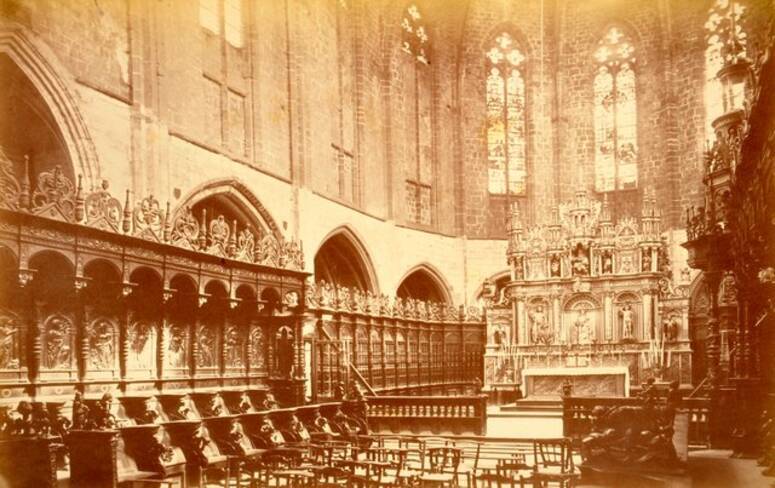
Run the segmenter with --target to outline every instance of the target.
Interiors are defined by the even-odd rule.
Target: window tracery
[[[525,96],[524,66],[525,56],[511,36],[505,32],[495,38],[493,44],[486,53],[488,72],[486,83],[488,178],[488,189],[491,194],[503,194],[507,193],[521,195],[525,194],[526,178]]]
[[[634,46],[626,34],[618,27],[611,27],[599,42],[593,56],[597,64],[597,69],[593,84],[594,90],[595,179],[595,189],[601,192],[637,188],[637,104],[634,66],[636,61]]]

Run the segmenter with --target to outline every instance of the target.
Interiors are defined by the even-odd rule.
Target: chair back
[[[398,447],[405,450],[407,453],[406,461],[411,464],[413,468],[419,467],[420,471],[425,469],[425,459],[426,445],[424,439],[409,437],[402,437],[398,439]]]
[[[461,458],[461,450],[454,447],[438,447],[427,449],[426,454],[429,464],[429,470],[436,473],[447,472],[457,473]]]
[[[510,475],[498,472],[494,472],[490,470],[484,470],[483,472],[474,476],[472,486],[475,488],[513,488],[520,487],[524,484],[522,481]]]
[[[536,439],[533,444],[534,449],[535,467],[537,469],[541,467],[559,467],[563,473],[569,473],[574,471],[574,466],[571,448],[571,442],[569,438],[561,438],[557,439]]]

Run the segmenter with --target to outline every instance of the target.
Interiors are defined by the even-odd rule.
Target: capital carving
[[[18,278],[19,286],[23,288],[27,286],[33,279],[35,271],[30,269],[23,268],[19,269]]]

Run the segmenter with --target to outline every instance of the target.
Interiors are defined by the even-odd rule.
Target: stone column
[[[556,334],[556,336],[565,341],[566,343],[569,342],[566,329],[561,322],[561,313],[560,296],[556,293],[551,294],[551,305],[552,309],[551,313],[552,327]]]
[[[620,338],[620,333],[615,325],[616,321],[616,312],[613,307],[613,294],[610,292],[606,292],[604,298],[603,312],[604,322],[604,339],[609,342],[614,341],[618,341]]]
[[[648,340],[652,339],[652,324],[653,320],[652,315],[652,297],[650,289],[642,289],[642,315],[640,336],[642,340]]]
[[[528,325],[526,321],[525,298],[524,296],[518,296],[516,300],[516,319],[511,339],[511,344],[520,344],[525,345],[529,343]]]

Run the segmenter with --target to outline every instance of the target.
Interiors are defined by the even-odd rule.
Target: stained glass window
[[[225,40],[234,47],[241,48],[244,44],[243,11],[242,0],[199,0],[199,17],[200,25],[215,34],[219,34],[223,31]]]
[[[485,55],[489,72],[486,82],[487,149],[488,159],[488,189],[491,194],[503,194],[508,193],[521,195],[525,193],[526,175],[525,98],[525,84],[523,72],[525,57],[512,37],[504,32],[499,35]]]
[[[633,188],[637,187],[637,105],[634,66],[636,59],[633,44],[620,28],[611,27],[600,41],[593,55],[598,65],[594,81],[595,187],[597,191],[608,191]]]
[[[221,24],[219,0],[199,0],[199,17],[200,25],[205,28],[216,34],[220,34],[220,26]]]
[[[705,55],[705,64],[706,80],[704,92],[704,99],[706,110],[706,128],[708,135],[713,133],[711,123],[723,113],[723,90],[720,82],[716,76],[725,63],[732,63],[737,59],[746,57],[747,35],[743,27],[743,17],[745,13],[745,7],[739,3],[726,0],[715,0],[710,10],[705,27],[708,34]],[[741,106],[741,100],[732,100],[730,106]],[[742,99],[743,92],[732,94]]]
[[[226,41],[233,46],[239,48],[243,47],[243,30],[242,7],[242,0],[224,0],[224,33]]]

